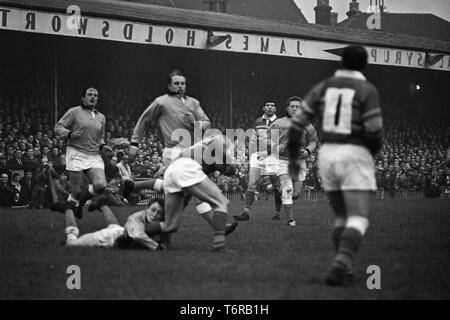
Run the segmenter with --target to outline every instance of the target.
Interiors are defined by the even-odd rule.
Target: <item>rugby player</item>
[[[66,246],[74,247],[77,246],[94,247],[111,248],[116,247],[121,249],[126,248],[140,248],[154,251],[155,250],[169,249],[162,237],[149,237],[145,232],[145,227],[148,222],[153,221],[164,221],[164,200],[158,198],[150,200],[146,209],[138,211],[129,216],[123,227],[119,224],[117,219],[107,204],[109,202],[107,197],[103,195],[94,199],[88,207],[88,211],[100,210],[107,227],[91,233],[87,233],[80,236],[78,227],[75,220],[73,213],[69,211],[62,205],[57,207],[53,206],[51,210],[65,213],[65,222]]]
[[[367,66],[368,54],[362,46],[349,46],[344,49],[342,57],[342,69],[335,72],[334,76],[322,81],[310,91],[294,116],[289,135],[289,170],[292,178],[297,180],[300,167],[297,162],[300,144],[298,137],[315,117],[319,119],[323,143],[319,150],[318,163],[321,180],[335,214],[335,221],[332,237],[336,253],[326,279],[327,285],[342,286],[350,284],[353,279],[353,262],[369,224],[369,208],[377,187],[376,183],[373,156],[382,148],[383,124],[378,91],[365,77],[361,72]]]
[[[225,251],[225,235],[229,201],[222,193],[215,183],[210,180],[207,175],[217,170],[226,175],[233,175],[235,170],[234,161],[234,147],[232,142],[220,134],[216,134],[204,139],[194,145],[190,148],[183,150],[181,155],[168,166],[164,174],[165,208],[164,207],[165,217],[164,222],[151,222],[146,227],[146,233],[149,235],[164,234],[176,232],[178,227],[180,218],[185,206],[184,205],[185,197],[193,196],[208,204],[213,208],[212,221],[211,225],[214,231],[214,238],[212,251],[218,252]],[[194,156],[199,153],[195,150],[200,150],[201,159]],[[213,156],[205,159],[205,154],[209,154]]]
[[[97,107],[99,95],[97,89],[91,86],[83,88],[81,95],[82,104],[71,108],[65,113],[55,126],[54,130],[57,138],[63,138],[67,139],[66,157],[66,169],[69,173],[69,180],[72,187],[72,192],[68,199],[69,205],[68,210],[75,212],[76,217],[81,219],[83,214],[83,207],[87,200],[102,193],[106,187],[106,181],[104,169],[104,163],[100,152],[112,152],[112,149],[106,145],[104,140],[106,119],[104,115],[98,111]],[[88,185],[86,182],[86,175],[90,182]]]
[[[194,138],[194,128],[201,136],[204,131],[210,128],[211,124],[209,119],[201,107],[198,100],[185,94],[187,79],[179,70],[174,70],[168,75],[167,82],[168,92],[164,95],[157,97],[142,114],[137,122],[132,135],[129,153],[131,160],[136,156],[140,139],[146,130],[153,128],[158,126],[164,141],[164,148],[162,156],[162,160],[165,167],[178,157],[180,151],[190,147],[195,143]],[[212,210],[209,204],[196,202],[196,209],[199,214],[211,224]],[[159,173],[163,172],[166,168],[161,168]],[[186,205],[190,199],[186,199]],[[124,198],[128,195],[124,193]]]
[[[271,183],[274,188],[275,202],[275,219],[280,217],[279,213],[281,209],[281,197],[278,188],[277,188],[279,184],[276,178],[276,170],[277,160],[276,155],[271,153],[270,134],[270,128],[277,118],[276,113],[276,104],[271,99],[265,102],[263,108],[264,114],[260,117],[256,119],[255,128],[257,139],[257,151],[250,155],[249,164],[249,177],[247,189],[245,193],[245,198],[243,212],[239,215],[234,216],[235,219],[239,221],[248,221],[250,218],[249,213],[255,198],[255,194],[257,190],[257,184],[261,176],[270,176]]]
[[[288,132],[291,125],[291,118],[300,107],[302,99],[296,96],[287,99],[287,116],[277,119],[272,125],[272,129],[279,130],[278,159],[277,174],[280,184],[282,204],[289,220],[287,224],[292,227],[296,227],[295,212],[293,209],[293,200],[297,199],[303,186],[303,182],[306,178],[307,171],[306,160],[316,149],[318,139],[316,130],[312,124],[306,125],[304,134],[297,137],[304,140],[299,142],[301,147],[297,161],[300,167],[298,178],[294,180],[291,179],[288,172],[288,163],[289,155],[287,147],[288,141]],[[279,216],[274,219],[280,218]]]

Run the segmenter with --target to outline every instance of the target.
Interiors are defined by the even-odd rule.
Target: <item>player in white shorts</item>
[[[97,106],[99,95],[96,88],[90,86],[83,89],[81,97],[82,105],[70,108],[61,118],[55,126],[54,130],[57,138],[63,138],[67,139],[66,157],[66,169],[69,173],[69,178],[72,188],[72,192],[68,199],[69,205],[68,210],[74,211],[77,218],[81,219],[83,214],[82,208],[85,202],[89,199],[104,192],[106,185],[106,179],[104,169],[104,163],[99,152],[112,152],[112,149],[106,145],[104,140],[106,119],[104,115],[98,111]],[[86,176],[90,183],[86,183]]]
[[[263,109],[264,114],[256,119],[255,124],[255,129],[256,135],[250,142],[255,146],[256,152],[251,153],[249,160],[249,170],[248,177],[249,177],[243,209],[241,214],[233,217],[239,221],[248,221],[250,218],[250,211],[255,198],[255,194],[257,190],[257,185],[259,180],[262,176],[269,177],[271,183],[274,187],[278,185],[276,174],[277,170],[277,155],[271,154],[271,135],[270,135],[272,124],[278,119],[276,115],[276,104],[271,99],[265,102]],[[275,199],[275,208],[276,212],[279,212],[281,208],[281,199],[276,187],[274,191]],[[252,152],[252,147],[250,147],[250,152]]]
[[[293,200],[297,199],[301,191],[303,182],[306,178],[307,171],[306,160],[315,150],[317,145],[317,133],[312,124],[305,127],[305,131],[303,135],[298,135],[299,143],[302,147],[298,156],[297,162],[300,168],[297,179],[293,181],[289,175],[288,169],[289,155],[287,148],[288,138],[288,134],[291,124],[291,118],[299,108],[302,100],[300,97],[294,96],[287,99],[287,116],[277,119],[272,125],[272,130],[278,130],[279,134],[278,154],[279,156],[278,161],[277,176],[279,177],[281,193],[282,204],[288,219],[287,226],[296,227],[295,213],[293,206]],[[275,221],[281,218],[274,216]]]
[[[187,161],[187,163],[179,162],[174,166],[169,165],[164,172],[164,180],[157,178],[152,178],[141,181],[135,181],[135,182],[128,180],[124,182],[124,187],[123,194],[125,198],[134,191],[142,189],[151,189],[160,192],[164,191],[167,195],[168,190],[174,191],[174,186],[169,183],[176,180],[179,185],[178,189],[188,185],[201,182],[205,177],[205,173],[202,171],[198,171],[199,167],[198,163],[202,162],[201,158],[196,160],[198,161]],[[192,160],[195,158],[194,150],[203,149],[207,144],[212,142],[214,138],[210,137],[206,137],[205,139],[195,144],[189,148],[172,148],[179,150],[178,154],[174,155],[173,159],[176,157],[175,161],[183,157]],[[213,217],[213,212],[209,202],[203,202],[196,206],[197,212],[202,212],[201,216],[214,228]],[[234,221],[226,225],[225,235],[228,235],[235,231],[238,225],[238,222]],[[194,194],[185,194],[183,210],[187,204],[186,198],[189,199]],[[166,172],[171,166],[170,175],[171,179],[166,179]],[[212,131],[214,135],[220,136],[219,140],[224,138],[219,132]],[[180,171],[178,174],[172,172],[176,169]],[[214,141],[212,145],[216,145],[220,141]],[[219,171],[224,171],[218,166],[214,166],[219,168]],[[184,163],[185,167],[181,167]],[[174,162],[172,159],[171,165]]]
[[[229,200],[222,193],[215,183],[210,180],[207,175],[217,170],[226,175],[234,174],[234,159],[233,152],[234,148],[233,143],[222,135],[217,135],[210,139],[205,139],[201,142],[196,144],[190,149],[185,151],[183,156],[173,161],[167,168],[164,174],[165,208],[165,218],[164,222],[148,224],[146,228],[147,234],[152,235],[176,232],[178,227],[180,218],[184,208],[184,200],[186,196],[193,196],[210,205],[213,209],[212,221],[211,225],[214,231],[213,251],[225,251],[225,234]],[[202,159],[196,159],[195,154],[198,154],[195,149],[200,149],[200,154],[203,154]],[[214,158],[206,159],[205,154],[210,154],[213,149]]]
[[[131,146],[129,150],[130,159],[133,159],[137,153],[140,139],[148,129],[158,127],[164,141],[164,148],[162,156],[164,166],[167,167],[174,159],[178,158],[179,153],[188,148],[195,142],[195,133],[197,132],[201,134],[211,126],[210,120],[202,108],[198,100],[190,96],[186,95],[187,79],[181,71],[177,70],[173,70],[168,76],[167,81],[167,93],[156,98],[141,115],[135,126],[131,140]],[[207,203],[201,203],[196,200],[196,210],[204,219],[211,223],[212,209]],[[135,182],[135,189],[140,189],[139,182]],[[133,181],[128,181],[127,184],[132,185]],[[184,137],[180,143],[180,136]],[[186,205],[190,200],[186,199]],[[127,193],[123,196],[127,198]],[[161,168],[161,172],[165,169]]]
[[[361,72],[367,64],[368,54],[362,46],[349,46],[343,50],[342,61],[343,69],[336,71],[334,76],[322,81],[309,92],[301,106],[293,118],[293,124],[289,133],[290,172],[292,177],[296,178],[299,168],[295,161],[298,153],[298,142],[296,138],[313,119],[318,119],[320,123],[323,143],[319,151],[319,171],[323,186],[329,198],[331,206],[335,214],[335,222],[332,237],[336,254],[326,279],[328,285],[341,286],[350,284],[353,279],[353,262],[369,224],[368,220],[370,205],[376,190],[375,170],[372,157],[382,148],[383,123],[378,91],[365,77]]]

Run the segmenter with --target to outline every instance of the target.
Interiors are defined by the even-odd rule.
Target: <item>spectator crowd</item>
[[[19,206],[27,206],[33,208],[49,207],[52,200],[48,191],[51,184],[55,188],[58,199],[66,199],[70,191],[70,186],[65,168],[65,142],[56,138],[53,131],[53,120],[49,99],[37,98],[20,89],[13,95],[3,87],[0,91],[0,207]],[[449,169],[446,165],[446,152],[449,142],[450,127],[444,122],[438,122],[415,115],[408,116],[403,112],[392,112],[385,114],[385,142],[382,150],[375,159],[378,187],[393,193],[402,189],[409,189],[423,191],[430,196],[439,196],[443,190],[449,189]],[[156,176],[162,165],[161,157],[164,145],[156,129],[145,133],[139,144],[139,152],[134,162],[129,163],[127,145],[117,139],[130,139],[133,129],[141,111],[149,103],[143,99],[144,89],[134,86],[131,91],[123,96],[118,95],[128,90],[105,90],[103,105],[109,105],[102,112],[106,114],[107,124],[105,142],[113,148],[113,152],[108,158],[104,158],[106,175],[110,188],[119,194],[122,182],[126,179],[147,178]],[[236,174],[232,177],[226,177],[216,173],[211,176],[224,193],[244,193],[247,185],[248,161],[238,167]],[[233,122],[236,128],[250,129],[255,119],[255,109],[239,108],[233,114]],[[321,190],[316,164],[317,152],[307,160],[308,172],[304,187],[313,190]],[[212,121],[213,128],[225,129],[224,111],[205,107]],[[77,100],[68,98],[68,92],[78,92],[78,90],[62,89],[59,105],[67,107],[74,106]],[[259,190],[264,191],[270,189],[269,181],[261,179]],[[125,109],[133,112],[122,113]]]

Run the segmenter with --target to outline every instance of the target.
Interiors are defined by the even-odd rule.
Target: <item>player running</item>
[[[302,99],[296,96],[287,99],[287,116],[277,119],[272,125],[272,129],[278,130],[279,135],[277,176],[278,176],[280,183],[282,205],[289,220],[287,224],[292,227],[296,227],[295,212],[293,209],[293,200],[297,199],[301,191],[307,172],[306,160],[316,149],[318,139],[316,130],[312,124],[306,125],[304,134],[297,137],[301,146],[300,152],[297,161],[300,168],[297,180],[292,180],[288,172],[288,163],[289,155],[287,147],[288,141],[288,132],[291,125],[291,118],[300,107]],[[281,217],[276,213],[273,218],[278,221]]]
[[[214,231],[214,239],[212,251],[225,251],[225,246],[226,224],[228,212],[228,200],[222,193],[218,187],[206,175],[217,170],[226,175],[232,175],[235,169],[234,162],[234,147],[232,142],[220,134],[216,134],[204,139],[191,147],[182,151],[178,156],[167,168],[164,174],[165,208],[165,218],[164,222],[152,222],[147,225],[146,232],[149,235],[164,234],[169,234],[177,231],[181,215],[185,207],[184,203],[186,197],[193,196],[213,207],[213,211],[210,224]],[[201,154],[201,160],[194,155]],[[209,158],[205,155],[211,155]]]
[[[99,152],[112,152],[112,149],[106,145],[104,140],[105,134],[105,126],[106,120],[104,115],[98,111],[97,107],[99,95],[96,88],[90,86],[83,89],[81,96],[82,104],[69,109],[58,122],[55,126],[54,130],[57,138],[62,138],[67,139],[66,160],[66,169],[69,173],[69,178],[72,188],[72,192],[68,200],[69,205],[68,210],[75,212],[76,217],[81,219],[83,214],[83,207],[87,200],[102,193],[106,187],[106,181],[104,169],[104,163]],[[86,175],[91,183],[86,185]]]
[[[331,77],[315,86],[308,94],[293,119],[293,124],[289,132],[289,167],[292,179],[297,179],[300,168],[296,160],[299,153],[300,142],[297,137],[314,118],[319,118],[321,127],[323,143],[319,151],[318,163],[321,180],[335,214],[335,222],[332,236],[336,254],[326,279],[327,285],[349,285],[353,279],[353,262],[369,223],[369,209],[376,190],[376,184],[373,157],[381,148],[383,125],[378,91],[364,76],[361,72],[366,66],[368,57],[365,49],[360,46],[349,46],[343,50],[342,63],[343,69],[338,71]]]
[[[245,198],[243,212],[239,215],[234,216],[235,219],[239,221],[248,221],[250,218],[249,213],[255,198],[255,194],[257,190],[257,184],[261,176],[269,176],[272,184],[275,188],[274,192],[275,198],[275,208],[276,212],[273,217],[279,217],[279,213],[281,209],[281,198],[277,188],[278,184],[276,177],[277,156],[271,153],[270,134],[270,129],[273,123],[277,120],[276,111],[276,103],[268,99],[265,103],[263,108],[264,114],[256,120],[255,127],[257,138],[257,151],[250,155],[249,164],[250,166],[248,175],[249,179],[247,189],[245,193]]]
[[[164,140],[164,148],[162,157],[163,164],[167,167],[173,160],[177,158],[180,152],[193,145],[196,131],[199,135],[198,139],[202,139],[202,133],[210,128],[211,124],[209,119],[201,107],[198,100],[185,94],[187,81],[185,76],[178,70],[174,70],[168,75],[167,84],[168,91],[167,94],[157,97],[151,104],[142,114],[135,126],[131,140],[131,146],[129,150],[129,154],[131,158],[135,157],[138,151],[139,142],[145,131],[156,126],[159,127],[161,133]],[[197,200],[196,209],[199,214],[210,223],[213,223],[210,219],[212,213],[210,205],[206,203],[199,203]],[[129,185],[138,184],[135,189],[139,189],[139,182],[128,182]],[[164,172],[165,168],[162,168],[160,172]]]

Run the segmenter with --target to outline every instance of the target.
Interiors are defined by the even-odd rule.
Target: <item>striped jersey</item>
[[[272,117],[268,118],[265,114],[262,116],[257,118],[255,122],[255,127],[257,138],[257,150],[260,151],[268,151],[271,149],[269,139],[270,141],[270,129],[274,122],[278,119],[275,113]],[[266,146],[265,149],[261,146]]]

